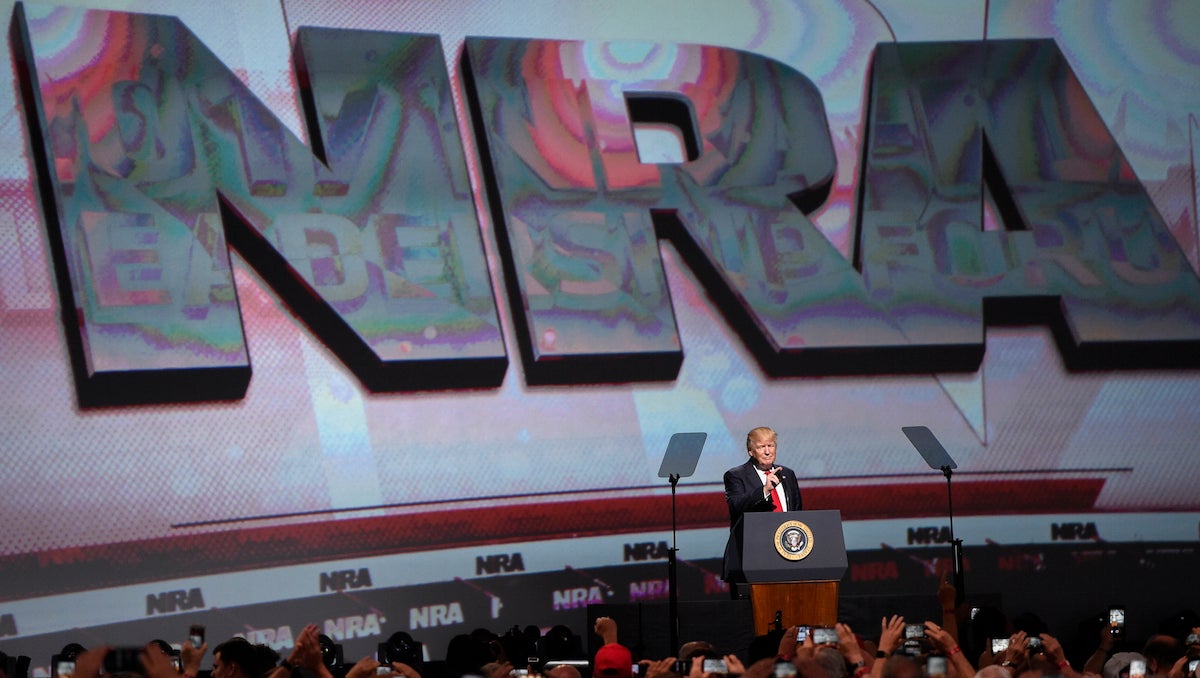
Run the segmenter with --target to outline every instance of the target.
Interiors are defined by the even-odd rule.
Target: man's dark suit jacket
[[[731,576],[736,575],[737,581],[745,581],[741,576],[741,554],[735,539],[735,531],[744,513],[751,512],[771,512],[774,507],[770,497],[763,497],[763,484],[757,474],[752,460],[730,469],[724,475],[725,496],[729,510],[731,529],[724,556],[723,571],[723,579],[731,582]],[[799,511],[802,507],[801,493],[795,473],[789,468],[780,466],[778,488],[782,489],[788,511]]]

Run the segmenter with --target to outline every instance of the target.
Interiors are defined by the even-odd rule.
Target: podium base
[[[832,627],[838,622],[838,580],[817,582],[798,582],[750,584],[750,595],[753,613],[755,635],[763,635],[769,632],[777,611],[781,613],[782,622],[785,628],[794,625],[823,626]]]

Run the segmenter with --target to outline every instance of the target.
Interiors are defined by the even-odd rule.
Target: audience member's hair
[[[1011,675],[1008,670],[1001,666],[993,664],[979,669],[975,675],[975,678],[1011,678]]]
[[[1025,612],[1012,618],[1012,624],[1013,628],[1019,631],[1024,631],[1029,637],[1036,637],[1041,634],[1047,632],[1048,627],[1044,621],[1037,615],[1031,612]]]
[[[746,666],[746,671],[741,678],[773,678],[775,670],[775,660],[772,658],[763,658]]]
[[[552,678],[581,678],[581,673],[575,666],[569,665],[554,665],[547,669],[543,674]]]
[[[1155,662],[1157,668],[1156,672],[1165,675],[1176,661],[1184,655],[1186,649],[1181,641],[1169,635],[1157,634],[1150,637],[1142,648],[1141,653],[1149,662]]]
[[[213,652],[214,656],[219,653],[223,662],[235,665],[246,675],[252,678],[259,678],[276,666],[279,660],[279,654],[264,644],[253,644],[244,638],[234,637],[216,646]]]
[[[1178,611],[1160,622],[1157,631],[1163,634],[1169,635],[1183,641],[1191,633],[1193,628],[1200,627],[1200,614],[1193,610],[1185,608]]]
[[[712,644],[706,641],[698,640],[684,643],[681,647],[678,655],[678,659],[683,660],[689,660],[696,656],[701,656],[716,657],[715,649]]]
[[[551,627],[538,641],[539,655],[548,660],[561,659],[578,659],[585,658],[586,654],[582,646],[582,639],[567,626],[561,624]]]
[[[773,630],[764,635],[757,636],[751,641],[748,652],[748,663],[752,664],[762,659],[769,658],[774,658],[777,654],[780,642],[783,635],[783,631]]]
[[[471,635],[461,634],[452,637],[448,644],[445,659],[448,671],[450,676],[477,675],[481,674],[484,665],[496,659],[493,651],[477,631]]]
[[[883,678],[923,678],[923,671],[920,665],[910,657],[903,655],[894,655],[887,660],[884,666],[883,674]]]
[[[846,678],[849,674],[845,659],[839,651],[831,647],[822,647],[817,650],[815,659],[825,670],[828,674],[830,678]]]
[[[797,674],[799,678],[830,678],[824,667],[814,659],[802,658],[796,657],[793,662],[797,669]]]

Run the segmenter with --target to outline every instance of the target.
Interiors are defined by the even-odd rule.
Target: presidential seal
[[[794,561],[802,560],[810,554],[814,545],[814,539],[811,529],[802,522],[793,520],[785,522],[779,526],[774,536],[775,547],[780,556],[786,559]]]

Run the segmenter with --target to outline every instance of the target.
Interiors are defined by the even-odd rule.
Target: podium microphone
[[[777,610],[775,614],[774,619],[772,623],[774,630],[779,631],[783,631],[782,618],[782,610]]]

